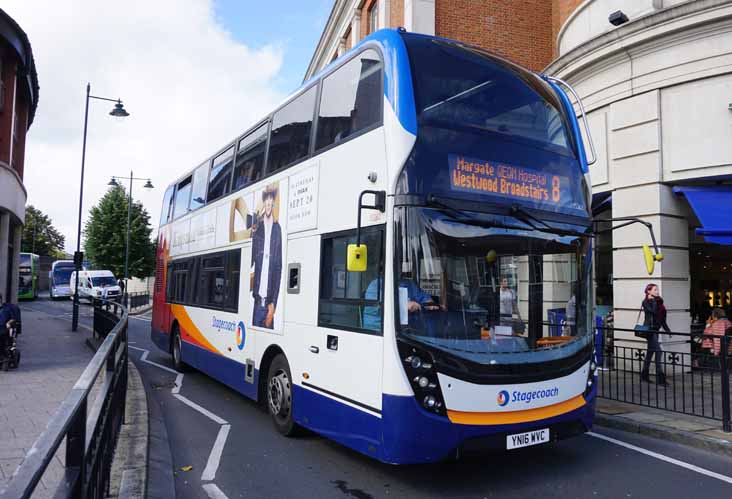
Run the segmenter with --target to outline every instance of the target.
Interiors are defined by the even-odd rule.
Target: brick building
[[[671,329],[686,332],[694,322],[704,320],[710,306],[726,308],[732,314],[732,218],[715,216],[729,212],[732,201],[732,0],[336,0],[307,72],[307,79],[377,28],[404,26],[407,30],[451,38],[482,47],[532,69],[560,77],[575,86],[585,105],[599,160],[591,167],[594,213],[599,216],[635,216],[652,223],[666,259],[656,267],[652,280],[659,284],[667,306]],[[633,328],[644,285],[649,281],[637,252],[648,236],[637,227],[623,229],[598,238],[595,265],[598,310],[614,310],[617,327]],[[688,349],[688,345],[663,336],[665,349]],[[610,13],[623,13],[611,24]]]
[[[18,284],[18,268],[22,226],[24,222],[27,194],[23,182],[25,158],[25,143],[26,133],[33,121],[38,101],[38,86],[37,75],[30,43],[26,34],[15,21],[0,9],[0,293],[12,301],[16,301]]]
[[[409,31],[424,33],[458,40],[487,49],[537,71],[544,69],[553,59],[556,53],[555,41],[562,26],[582,0],[336,0],[326,26],[307,71],[306,78],[311,76],[376,29],[387,27],[404,27]]]

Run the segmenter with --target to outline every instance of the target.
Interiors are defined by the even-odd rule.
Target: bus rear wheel
[[[300,427],[295,422],[293,418],[293,396],[292,379],[289,365],[284,355],[278,354],[273,360],[268,371],[268,375],[266,389],[268,411],[272,418],[275,427],[278,432],[285,436],[296,436],[300,431]]]
[[[177,372],[185,372],[186,368],[186,364],[182,360],[182,342],[178,327],[174,326],[172,333],[172,345],[171,350],[173,362],[174,367]]]

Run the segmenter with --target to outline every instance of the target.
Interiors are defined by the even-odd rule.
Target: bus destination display
[[[570,192],[569,181],[567,177],[543,172],[523,167],[468,157],[451,153],[448,157],[450,172],[450,189],[465,192],[496,195],[522,202],[528,202],[538,204],[549,204],[556,207],[573,207],[574,203]]]

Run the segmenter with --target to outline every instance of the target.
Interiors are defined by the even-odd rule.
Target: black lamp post
[[[121,185],[116,180],[125,180],[129,179],[128,202],[126,235],[125,258],[124,276],[125,288],[123,299],[125,306],[127,306],[129,271],[128,265],[129,259],[129,246],[130,230],[131,216],[132,194],[132,186],[133,180],[138,181],[146,181],[144,188],[149,189],[154,188],[149,178],[134,178],[131,170],[129,178],[125,177],[113,176],[108,184],[110,186],[117,186]]]
[[[73,303],[72,322],[72,331],[77,331],[78,327],[79,311],[79,298],[78,294],[79,272],[81,269],[83,255],[80,250],[81,230],[83,195],[83,188],[85,161],[85,156],[87,136],[89,103],[90,99],[94,99],[106,101],[115,102],[115,107],[109,114],[114,117],[119,118],[123,118],[130,115],[124,108],[121,99],[112,99],[90,95],[90,84],[88,83],[86,89],[86,98],[83,138],[79,203],[77,237],[77,247],[74,257],[76,277]]]

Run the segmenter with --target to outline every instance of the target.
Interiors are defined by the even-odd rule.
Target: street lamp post
[[[80,182],[80,190],[78,214],[77,239],[77,246],[74,258],[76,274],[72,316],[72,331],[77,331],[78,327],[79,309],[79,298],[78,293],[79,273],[83,259],[80,249],[81,231],[83,196],[83,188],[85,165],[85,157],[87,136],[89,103],[90,99],[92,99],[115,102],[115,107],[109,114],[114,117],[121,118],[129,116],[129,114],[124,108],[121,99],[112,99],[90,95],[90,84],[88,83],[86,89],[85,113],[83,135],[82,156]]]
[[[123,299],[125,306],[127,306],[129,271],[129,247],[130,231],[131,217],[132,195],[132,186],[133,180],[138,181],[146,181],[144,188],[151,189],[154,187],[149,178],[135,178],[131,170],[129,178],[129,184],[127,210],[126,246],[125,247],[125,260],[124,273],[125,289]],[[108,184],[110,186],[117,186],[121,185],[116,180],[127,180],[127,177],[113,176]]]

